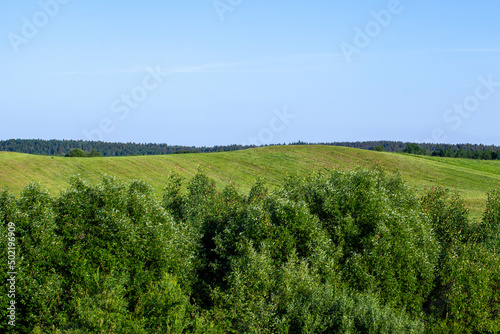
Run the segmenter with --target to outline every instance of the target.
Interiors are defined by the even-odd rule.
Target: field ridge
[[[104,174],[115,176],[120,180],[127,181],[141,179],[153,186],[157,195],[161,194],[167,178],[171,171],[178,170],[188,179],[194,176],[199,166],[204,166],[207,170],[207,175],[214,179],[219,187],[223,187],[231,179],[244,194],[248,191],[258,176],[262,176],[271,186],[280,184],[287,173],[304,173],[325,168],[350,169],[359,166],[365,168],[381,168],[391,173],[399,172],[407,183],[421,192],[427,187],[440,186],[459,191],[470,204],[473,214],[479,214],[483,208],[487,193],[500,183],[500,161],[491,161],[421,156],[370,151],[345,147],[310,145],[264,147],[239,151],[173,155],[112,157],[94,158],[69,158],[6,152],[0,152],[0,188],[7,187],[17,195],[31,181],[38,181],[55,195],[68,186],[70,177],[77,174],[94,183]]]

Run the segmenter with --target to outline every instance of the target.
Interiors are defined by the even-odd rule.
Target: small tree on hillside
[[[425,150],[419,145],[415,143],[408,143],[403,151],[403,152],[413,154],[421,155],[425,155]]]
[[[90,152],[86,152],[80,149],[72,149],[70,152],[65,155],[65,157],[101,157],[103,156],[101,152],[97,152],[96,149],[92,149],[92,151]]]
[[[65,155],[65,157],[85,157],[86,155],[84,151],[80,149],[72,149],[70,152]]]

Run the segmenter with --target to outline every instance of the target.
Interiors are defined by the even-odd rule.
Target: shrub
[[[474,231],[469,222],[469,212],[463,201],[458,194],[450,194],[449,190],[441,188],[431,188],[421,199],[422,207],[425,213],[429,218],[436,236],[441,245],[444,249],[448,248],[455,242],[465,242],[470,241],[476,237]]]
[[[441,312],[438,323],[443,322],[446,328],[452,328],[457,332],[484,332],[496,333],[500,331],[500,258],[492,254],[481,244],[461,244],[455,243],[448,254],[440,271],[441,279],[441,303],[442,307],[434,310]]]
[[[497,187],[495,190],[488,194],[488,198],[485,211],[483,217],[482,223],[480,227],[481,241],[485,243],[486,247],[495,254],[500,254],[500,188]]]
[[[138,179],[127,184],[105,175],[97,185],[92,185],[77,177],[70,179],[70,187],[55,199],[37,183],[29,184],[17,199],[7,191],[0,192],[0,242],[7,245],[8,221],[16,224],[18,268],[16,299],[20,316],[16,329],[20,332],[47,333],[305,333],[411,333],[500,332],[500,258],[498,254],[498,234],[500,211],[500,190],[490,193],[482,222],[476,225],[469,220],[467,208],[459,196],[439,188],[432,189],[419,199],[398,175],[387,175],[380,171],[358,170],[343,172],[322,171],[305,176],[287,175],[283,187],[270,192],[262,179],[258,179],[247,196],[242,196],[232,182],[219,191],[201,167],[183,193],[180,173],[169,175],[162,202],[158,200],[150,186]],[[6,284],[0,286],[0,314],[5,318],[8,299]],[[0,256],[7,258],[7,247],[0,247]],[[6,323],[1,323],[0,331],[8,330]],[[6,280],[6,271],[1,271],[0,279]]]
[[[100,152],[98,152],[94,149],[90,152],[83,151],[82,149],[72,149],[70,152],[65,155],[65,157],[101,157],[104,155]]]
[[[15,249],[16,255],[16,312],[19,316],[16,322],[16,329],[25,331],[37,325],[48,326],[66,321],[64,314],[60,314],[58,310],[64,302],[64,277],[60,271],[63,261],[63,248],[62,241],[56,233],[54,202],[47,190],[42,188],[39,183],[32,183],[23,189],[17,204],[8,193],[3,193],[0,206],[2,207],[0,215],[7,219],[2,225],[6,227],[7,223],[11,221],[15,224],[16,245]],[[7,245],[6,241],[1,245]]]
[[[323,223],[337,246],[342,248],[343,254],[341,261],[343,275],[346,282],[350,282],[350,286],[360,291],[379,291],[384,302],[392,302],[416,315],[421,312],[423,303],[433,288],[438,248],[430,226],[420,212],[418,201],[397,175],[390,179],[380,172],[357,170],[349,173],[335,172],[325,178],[326,188],[323,203]]]
[[[139,317],[144,325],[145,330],[149,333],[184,333],[189,326],[191,321],[189,312],[191,308],[188,296],[184,294],[175,277],[167,273],[165,273],[163,278],[156,282],[150,282],[145,293],[139,299],[135,312],[136,317]]]

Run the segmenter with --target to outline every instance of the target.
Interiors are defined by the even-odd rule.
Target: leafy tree
[[[401,176],[366,170],[314,172],[308,175],[288,175],[280,187],[271,190],[259,178],[246,197],[230,182],[220,190],[201,167],[184,190],[180,173],[173,173],[168,177],[163,199],[158,201],[151,186],[137,179],[127,184],[105,175],[98,184],[90,184],[78,177],[71,178],[69,188],[54,198],[36,182],[28,185],[17,198],[7,191],[0,192],[0,241],[7,245],[9,222],[15,222],[18,254],[16,296],[19,318],[15,330],[24,333],[255,333],[491,333],[500,331],[500,259],[498,255],[500,215],[500,192],[497,188],[489,194],[483,220],[476,222],[470,219],[466,204],[458,195],[441,188],[432,188],[420,197],[402,181]],[[0,286],[0,315],[5,318],[9,301],[6,284]],[[7,258],[7,247],[0,247],[0,256]],[[0,331],[10,330],[3,321]],[[0,279],[7,279],[6,271],[1,271]]]
[[[97,152],[95,148],[93,148],[91,152],[87,153],[86,156],[91,157],[101,157],[103,156],[101,152]]]
[[[440,244],[440,253],[435,287],[425,307],[428,311],[430,318],[429,325],[435,331],[472,332],[496,331],[500,330],[498,323],[498,309],[500,301],[498,299],[500,278],[498,268],[500,264],[500,259],[485,249],[485,245],[493,246],[490,240],[496,240],[495,234],[489,229],[495,224],[485,223],[482,229],[472,225],[468,218],[468,211],[464,203],[457,194],[450,195],[449,191],[439,188],[434,188],[427,192],[421,199],[423,208],[426,211]],[[485,215],[484,222],[489,222],[494,215],[497,200],[495,193],[490,196],[490,200]]]
[[[184,199],[181,194],[181,188],[183,179],[179,172],[172,172],[167,180],[167,184],[164,191],[163,200],[163,206],[169,213],[173,215],[175,219],[179,221],[184,218],[184,214],[185,206]]]
[[[425,155],[425,150],[419,145],[415,143],[408,143],[403,151],[405,153],[420,155]]]
[[[466,151],[461,148],[457,151],[456,156],[458,158],[467,158],[467,154]]]
[[[66,153],[66,157],[85,157],[87,156],[85,152],[83,150],[79,149],[72,149],[67,155]]]
[[[486,247],[494,254],[500,254],[500,188],[497,188],[488,194],[488,198],[480,229],[481,240],[485,243]]]
[[[483,152],[482,159],[485,160],[492,160],[492,152],[491,150],[487,150]]]
[[[102,153],[98,152],[94,149],[93,148],[91,152],[86,152],[80,149],[72,149],[70,152],[65,155],[65,157],[102,157]]]
[[[464,202],[457,193],[451,194],[449,190],[437,187],[429,189],[421,199],[422,206],[423,210],[429,218],[436,236],[439,241],[441,246],[445,248],[450,247],[453,242],[462,242],[473,239],[475,235],[474,229],[471,225],[468,218],[469,212]]]
[[[451,148],[447,148],[445,151],[444,156],[447,157],[454,157],[455,155],[452,149]]]

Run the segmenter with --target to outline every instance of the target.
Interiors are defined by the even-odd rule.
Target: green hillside
[[[438,185],[458,190],[471,205],[472,213],[477,216],[483,209],[487,193],[500,183],[500,161],[486,161],[418,156],[369,151],[342,147],[322,146],[275,146],[232,152],[197,154],[100,158],[70,158],[39,156],[15,153],[0,152],[0,188],[7,187],[16,194],[33,179],[39,181],[54,194],[67,187],[70,175],[79,174],[87,180],[96,181],[104,172],[123,180],[142,179],[153,186],[157,194],[161,193],[167,177],[172,170],[179,170],[188,179],[192,177],[200,165],[207,168],[207,175],[215,179],[219,187],[230,180],[236,183],[240,191],[247,192],[258,176],[262,176],[272,185],[278,185],[287,173],[300,173],[327,168],[351,169],[357,166],[372,168],[380,167],[390,172],[400,172],[407,183],[420,191],[427,187]]]

